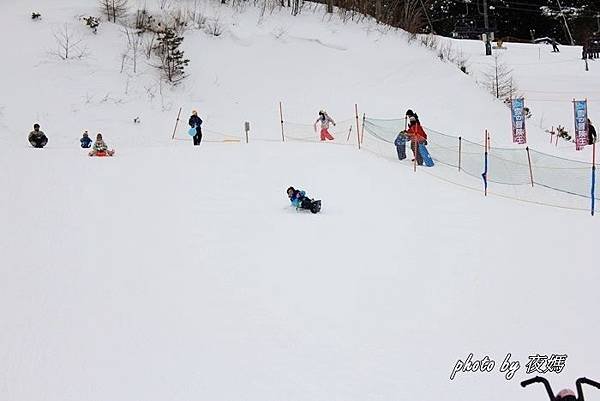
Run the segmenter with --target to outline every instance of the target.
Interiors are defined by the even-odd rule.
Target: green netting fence
[[[592,164],[553,156],[527,148],[508,148],[489,146],[487,150],[487,181],[492,194],[545,205],[581,210],[593,210],[593,201],[600,199],[594,192],[595,174]],[[427,147],[438,168],[424,169],[427,173],[460,185],[482,190],[483,186],[482,174],[485,168],[486,154],[485,138],[482,132],[482,142],[474,142],[455,135],[449,135],[424,127],[428,136]],[[400,131],[405,130],[405,119],[383,119],[363,118],[363,125],[361,146],[365,149],[389,159],[398,160],[394,141]],[[473,180],[467,181],[461,177],[468,176],[479,180],[479,187]]]

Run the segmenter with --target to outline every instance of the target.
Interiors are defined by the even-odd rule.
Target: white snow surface
[[[579,376],[600,380],[597,249],[598,221],[585,213],[521,203],[468,191],[351,146],[297,142],[275,143],[280,137],[278,101],[283,101],[286,120],[310,125],[321,107],[339,120],[352,118],[354,102],[370,117],[399,118],[411,107],[434,129],[478,140],[488,128],[495,144],[511,145],[509,111],[454,66],[440,61],[428,50],[407,41],[404,33],[385,30],[370,21],[345,23],[308,8],[297,18],[279,10],[260,19],[260,10],[247,5],[243,10],[203,1],[200,8],[210,19],[218,17],[225,31],[217,38],[199,30],[187,32],[184,41],[190,76],[175,89],[159,83],[156,69],[144,61],[136,75],[129,66],[119,73],[125,42],[119,26],[103,22],[96,36],[77,19],[82,15],[100,15],[94,0],[27,0],[0,3],[0,26],[16,41],[4,41],[0,80],[0,400],[22,401],[115,400],[305,401],[332,400],[545,400],[541,384],[523,390],[517,382],[534,375],[525,373],[529,355],[568,354],[562,374],[546,373],[556,390],[572,386]],[[544,53],[538,66],[518,69],[518,64],[539,56],[538,46],[508,44],[507,57],[534,90],[550,78],[560,91],[588,89],[591,99],[598,68],[580,76],[567,70],[579,49],[565,47],[552,64]],[[530,125],[530,146],[563,156],[586,159],[591,154],[549,145],[543,131],[551,115],[569,124],[570,99],[563,104],[538,102],[533,109],[538,122]],[[184,108],[176,137],[185,138],[190,110],[198,109],[209,139],[220,139],[218,132],[240,137],[244,121],[252,122],[250,143],[207,142],[195,149],[190,142],[170,140],[179,107]],[[90,54],[86,59],[63,61],[49,54],[54,46],[52,32],[65,23],[82,35]],[[113,158],[88,158],[77,142],[83,129],[101,133],[118,154]],[[284,192],[291,184],[324,201],[322,213],[314,215],[291,209]],[[460,373],[450,381],[453,365],[472,352],[477,360],[489,355],[497,365],[492,373]],[[31,149],[25,139],[33,122],[39,122],[51,141],[44,150]],[[522,365],[511,381],[497,370],[507,352]],[[475,65],[480,42],[452,42],[472,52]],[[600,401],[600,393],[586,386],[587,401]],[[33,10],[42,13],[42,21],[30,21]]]

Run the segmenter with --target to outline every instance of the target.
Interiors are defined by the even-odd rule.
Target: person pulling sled
[[[314,214],[318,213],[321,209],[321,200],[313,200],[307,197],[304,190],[298,190],[293,187],[289,187],[287,190],[287,194],[289,198],[291,203],[297,210],[302,209],[310,210]]]
[[[427,135],[421,125],[416,115],[409,116],[409,125],[407,130],[401,132],[400,135],[405,135],[410,142],[410,144],[414,157],[413,161],[415,161],[420,166],[424,164],[428,167],[432,167],[434,163],[426,147],[427,143]]]
[[[535,377],[521,382],[521,386],[524,387],[534,383],[543,383],[550,401],[584,401],[584,395],[582,389],[582,384],[587,384],[600,389],[600,383],[594,381],[583,377],[576,380],[577,396],[574,391],[570,389],[564,389],[559,392],[555,395],[547,379],[542,377],[537,376]]]

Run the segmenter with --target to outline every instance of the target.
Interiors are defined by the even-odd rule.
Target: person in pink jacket
[[[317,128],[317,124],[321,123],[320,124],[321,128],[320,133],[320,141],[330,140],[334,140],[334,137],[328,132],[330,122],[335,126],[336,124],[334,120],[328,115],[326,111],[322,110],[319,112],[319,116],[314,125],[315,132]]]

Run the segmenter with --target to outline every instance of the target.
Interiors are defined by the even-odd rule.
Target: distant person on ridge
[[[101,133],[97,133],[96,141],[93,146],[92,150],[89,154],[89,156],[113,156],[115,152],[114,150],[109,150],[107,145],[104,141]]]
[[[560,52],[559,47],[558,49],[558,45],[555,39],[551,38],[550,42],[553,48],[553,52]]]
[[[196,146],[200,145],[202,139],[202,135],[201,126],[203,122],[201,118],[198,115],[196,110],[193,110],[191,116],[189,120],[189,124],[191,128],[190,130],[195,130],[195,134],[193,136],[193,145]]]
[[[88,133],[87,129],[83,134],[82,138],[80,138],[81,147],[84,148],[90,148],[92,144],[93,141],[91,139],[88,134]]]
[[[44,132],[40,130],[40,125],[36,123],[33,127],[35,129],[29,133],[28,139],[29,143],[35,148],[43,148],[48,143],[48,139],[44,133]]]
[[[329,128],[329,124],[332,123],[335,127],[336,125],[335,121],[329,116],[325,110],[319,110],[319,116],[314,125],[315,132],[317,129],[317,124],[321,123],[320,124],[321,128],[320,133],[320,141],[330,140],[334,140],[334,137],[330,134],[328,130]]]
[[[591,120],[588,117],[587,121],[588,139],[588,144],[592,145],[593,144],[596,142],[597,138],[597,134],[595,128],[592,124]]]

